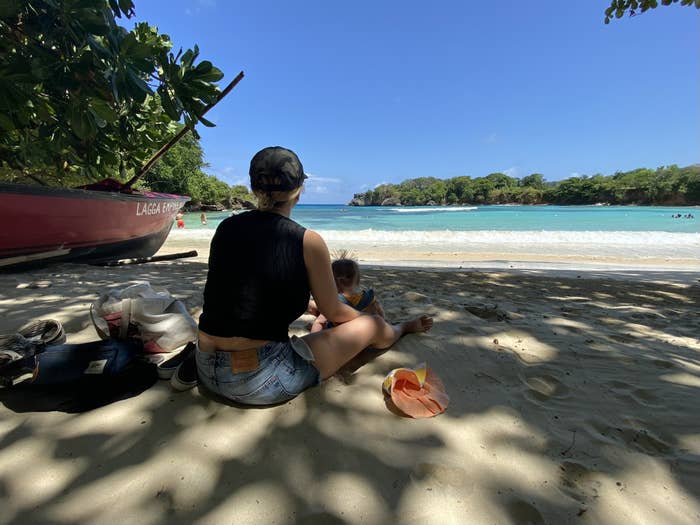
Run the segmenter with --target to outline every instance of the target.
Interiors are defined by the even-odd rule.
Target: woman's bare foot
[[[433,324],[433,318],[427,315],[423,315],[419,317],[410,321],[407,321],[401,324],[403,334],[412,333],[428,332],[432,328]]]

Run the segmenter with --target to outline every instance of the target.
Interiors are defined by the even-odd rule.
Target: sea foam
[[[402,251],[489,253],[537,254],[552,256],[559,255],[683,259],[693,258],[700,259],[700,234],[653,231],[501,231],[492,230],[466,231],[437,230],[427,231],[397,231],[364,229],[360,230],[317,230],[329,245],[351,249],[374,248]],[[192,229],[188,230],[173,230],[170,235],[173,240],[209,241],[213,235],[214,230]]]
[[[449,212],[469,211],[473,211],[478,210],[478,207],[461,207],[443,206],[438,207],[422,207],[418,208],[416,207],[404,208],[394,207],[385,209],[388,211],[402,213],[426,213]]]

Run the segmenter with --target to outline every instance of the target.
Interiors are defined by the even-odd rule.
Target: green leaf
[[[119,0],[119,6],[123,13],[128,17],[129,17],[133,16],[135,7],[133,1],[131,0]]]
[[[180,115],[167,90],[164,86],[158,87],[158,93],[160,96],[162,106],[164,110],[169,117],[174,120],[179,120]]]
[[[106,127],[107,123],[107,121],[99,116],[95,111],[93,108],[89,108],[89,112],[90,112],[93,118],[95,123],[98,128],[102,128]]]
[[[222,71],[215,67],[211,67],[207,72],[198,74],[197,76],[198,80],[206,82],[217,82],[222,79],[224,75]]]
[[[132,68],[128,67],[127,70],[127,77],[129,85],[128,89],[131,96],[139,102],[144,102],[146,95],[150,94],[153,92],[151,88]]]
[[[198,75],[207,73],[212,70],[213,64],[209,61],[206,60],[201,62],[196,66],[194,70],[197,74]]]
[[[97,116],[103,120],[110,123],[116,121],[118,118],[118,113],[113,109],[110,106],[106,101],[99,99],[94,99],[90,101],[91,109],[95,114]]]
[[[95,133],[91,122],[86,112],[79,106],[75,105],[69,109],[69,120],[72,132],[80,139],[84,140]]]
[[[136,60],[139,60],[147,58],[153,58],[153,48],[149,45],[140,42],[136,42],[131,50],[130,49],[129,57]]]
[[[189,49],[182,55],[181,64],[181,66],[183,66],[186,68],[190,68],[195,57],[195,54],[193,50]]]

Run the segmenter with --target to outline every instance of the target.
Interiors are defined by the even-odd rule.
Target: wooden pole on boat
[[[189,127],[185,127],[174,136],[171,140],[158,150],[144,166],[130,180],[125,183],[125,188],[129,188],[151,169],[150,168],[157,162],[157,160],[161,157],[173,146],[188,132],[192,129]],[[204,108],[201,115],[203,116],[228,94],[240,81],[244,77],[244,73],[242,70],[223,91],[219,95],[215,101]]]
[[[168,254],[158,256],[124,259],[106,262],[96,263],[96,265],[103,266],[120,266],[146,263],[153,262],[173,260],[182,258],[195,257],[199,254],[196,250],[192,250],[192,251]]]

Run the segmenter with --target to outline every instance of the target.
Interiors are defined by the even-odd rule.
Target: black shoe
[[[195,343],[189,342],[180,352],[173,352],[173,357],[167,357],[163,362],[155,362],[158,374],[159,378],[168,380],[172,378],[176,370],[190,355],[194,355],[196,347]],[[165,356],[165,354],[152,354],[148,356],[150,362],[154,362],[151,359],[161,356]]]
[[[181,358],[182,362],[177,367],[170,380],[172,388],[179,391],[185,391],[195,387],[198,383],[197,370],[195,352],[196,347],[192,342],[178,357],[172,359]]]

